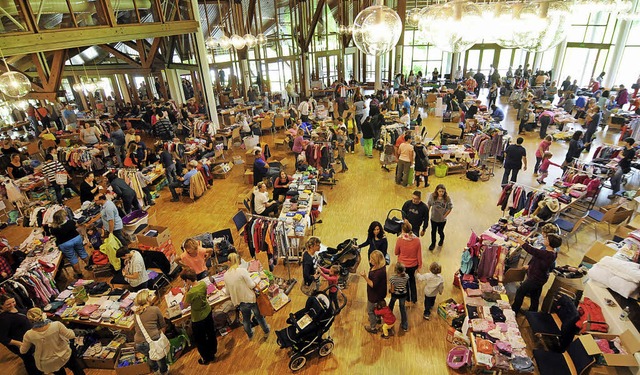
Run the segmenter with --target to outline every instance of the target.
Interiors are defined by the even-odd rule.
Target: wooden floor
[[[348,299],[348,306],[337,318],[331,332],[336,344],[333,353],[324,359],[312,358],[300,374],[315,374],[322,372],[358,374],[376,373],[433,374],[447,374],[446,355],[451,346],[445,341],[446,323],[436,316],[430,321],[422,320],[422,303],[409,309],[409,331],[387,340],[366,332],[366,284],[361,278],[353,275],[346,294]],[[402,206],[414,189],[401,187],[394,183],[393,173],[381,170],[379,160],[364,158],[362,148],[357,148],[356,153],[347,155],[348,173],[338,173],[338,184],[333,189],[323,187],[328,203],[321,216],[323,223],[316,226],[315,234],[319,236],[324,244],[334,246],[345,239],[355,237],[365,241],[368,224],[374,220],[383,222],[388,210]],[[483,231],[500,217],[501,213],[496,204],[500,190],[501,168],[497,168],[495,177],[487,182],[470,182],[457,175],[440,178],[431,177],[429,188],[420,188],[424,196],[432,192],[435,185],[442,183],[446,185],[454,205],[446,229],[446,240],[443,247],[430,252],[428,238],[422,238],[424,264],[423,273],[431,261],[441,262],[445,284],[444,294],[437,301],[451,297],[460,302],[462,294],[452,286],[452,275],[459,266],[460,255],[472,230]],[[235,167],[228,179],[215,181],[214,186],[204,197],[195,202],[169,202],[171,196],[166,188],[157,202],[158,224],[170,227],[174,243],[179,243],[190,235],[232,227],[231,217],[237,210],[235,202],[238,195],[247,189],[242,176],[244,168],[240,165]],[[196,350],[191,351],[171,368],[171,374],[188,375],[209,372],[236,374],[288,373],[288,351],[278,348],[274,333],[265,340],[256,335],[256,340],[249,342],[243,330],[237,329],[219,340],[218,361],[206,367],[197,364],[198,355]],[[557,264],[577,264],[586,250],[595,239],[592,227],[583,227],[579,234],[577,244],[572,241],[570,252],[564,245]],[[297,286],[291,294],[292,301],[274,316],[267,319],[273,330],[283,329],[288,312],[299,310],[304,304],[305,299]],[[519,174],[519,182],[537,187],[531,170],[535,162],[534,152],[539,142],[537,134],[531,133],[525,136],[530,169]],[[2,348],[0,352],[0,361],[11,374],[25,374],[19,360]],[[562,163],[568,143],[558,142],[551,146],[555,162]],[[506,127],[514,138],[515,112],[503,101],[502,106],[507,114]],[[25,231],[12,228],[0,232],[16,244],[25,236]],[[430,116],[425,120],[431,136],[435,135],[441,126],[441,119]],[[605,131],[596,133],[597,142],[616,142],[619,134]],[[88,374],[100,375],[114,373],[106,370],[87,370]],[[301,267],[292,266],[294,277],[301,281]],[[560,169],[552,169],[548,182],[560,174]],[[599,238],[607,236],[606,226],[598,229]],[[276,275],[286,276],[286,270],[278,265]],[[274,136],[266,135],[263,140],[273,145]],[[286,154],[273,148],[276,159]],[[395,237],[389,237],[391,250],[395,244]],[[369,267],[363,261],[359,269],[364,270]],[[236,155],[243,155],[244,151],[237,149]],[[286,156],[293,162],[292,153]],[[609,192],[605,190],[601,195],[605,197]],[[392,265],[396,258],[392,255]]]

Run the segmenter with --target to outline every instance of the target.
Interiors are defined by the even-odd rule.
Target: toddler
[[[319,274],[328,281],[329,289],[329,298],[334,309],[334,310],[338,310],[338,301],[337,297],[338,287],[338,282],[340,270],[340,266],[334,265],[329,268],[319,267]]]
[[[401,318],[401,327],[405,332],[408,331],[408,322],[405,304],[407,295],[407,286],[409,277],[406,273],[406,268],[402,263],[398,262],[395,267],[395,274],[389,279],[391,287],[390,286],[391,299],[389,305],[390,310],[393,311],[396,300],[399,302]]]
[[[426,281],[426,284],[424,288],[425,299],[424,304],[424,311],[423,318],[426,320],[430,320],[431,309],[434,306],[437,294],[443,294],[443,289],[444,281],[441,275],[441,266],[436,262],[432,262],[429,268],[429,272],[424,274],[416,273],[416,279],[420,281]]]
[[[190,238],[184,242],[184,251],[178,262],[183,268],[192,270],[196,273],[198,281],[208,276],[208,269],[206,263],[207,259],[211,256],[213,249],[206,249],[202,247],[200,242]]]
[[[545,151],[543,155],[543,159],[540,165],[538,170],[539,176],[536,181],[540,184],[545,184],[544,178],[545,179],[548,175],[548,170],[550,165],[556,166],[561,168],[562,166],[553,162],[550,160],[553,155],[550,151]]]
[[[390,308],[386,304],[386,300],[381,300],[383,301],[378,302],[376,307],[374,310],[374,314],[381,317],[383,322],[382,328],[383,332],[381,336],[382,338],[387,339],[393,334],[393,327],[395,323],[396,319],[395,315],[393,313]]]

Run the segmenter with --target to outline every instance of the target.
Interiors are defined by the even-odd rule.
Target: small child
[[[383,322],[382,328],[383,332],[381,336],[382,338],[387,339],[393,334],[393,329],[396,319],[395,315],[393,313],[390,308],[386,304],[386,300],[381,300],[383,301],[378,302],[376,307],[374,310],[374,314],[381,317]]]
[[[184,251],[178,262],[182,267],[191,269],[196,273],[198,281],[208,276],[208,268],[206,264],[208,258],[212,255],[213,249],[206,249],[202,247],[200,242],[190,238],[184,241]]]
[[[399,301],[401,320],[401,327],[405,332],[408,331],[408,323],[405,304],[407,296],[407,286],[409,277],[406,273],[406,268],[402,263],[398,262],[395,267],[395,274],[389,279],[391,287],[390,286],[391,299],[389,305],[390,310],[393,311],[396,300]]]
[[[540,184],[545,184],[544,178],[545,179],[548,175],[548,170],[550,165],[551,165],[562,168],[562,166],[553,162],[550,160],[553,155],[550,151],[545,151],[543,155],[543,159],[540,165],[538,170],[539,176],[536,181]]]
[[[340,266],[334,265],[329,268],[319,267],[319,274],[328,281],[329,289],[329,298],[335,311],[338,309],[338,301],[337,297],[338,287],[338,282],[340,270]]]
[[[431,309],[434,306],[437,294],[443,294],[443,289],[444,281],[441,275],[441,266],[436,262],[432,262],[429,268],[430,273],[422,274],[416,273],[416,279],[420,281],[426,281],[426,284],[424,288],[425,299],[424,304],[424,311],[423,318],[426,320],[430,320]]]
[[[87,237],[94,250],[99,250],[103,242],[102,239],[101,233],[95,227],[91,226],[91,227],[87,228],[86,233],[87,233]]]

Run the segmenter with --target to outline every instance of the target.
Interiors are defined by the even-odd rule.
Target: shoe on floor
[[[401,329],[405,332],[408,332],[408,327],[407,328],[403,328]]]
[[[438,241],[438,246],[441,247],[443,245],[444,239],[440,239],[439,243]]]
[[[435,244],[432,243],[429,247],[429,250],[432,251],[435,249]]]
[[[177,202],[181,200],[178,198],[173,198],[169,201],[173,202]]]
[[[390,337],[390,335],[387,335],[381,334],[381,338],[385,339],[389,339]]]
[[[375,328],[372,328],[368,326],[365,326],[365,330],[370,333],[373,334],[375,334],[379,331]]]
[[[428,320],[430,320],[430,315],[423,315],[423,319]]]
[[[198,363],[201,365],[207,365],[212,361],[205,361],[204,359],[200,358],[199,360],[198,358]]]
[[[611,194],[606,197],[609,199],[614,199],[618,196],[615,194]]]

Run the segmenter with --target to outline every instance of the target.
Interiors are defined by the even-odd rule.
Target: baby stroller
[[[329,268],[334,265],[340,266],[340,272],[338,284],[342,287],[346,289],[348,278],[350,273],[355,273],[361,260],[360,249],[357,243],[357,239],[346,239],[335,248],[328,247],[326,251],[322,251],[318,253],[319,262],[322,267]]]
[[[334,342],[330,335],[323,337],[330,329],[336,317],[346,304],[346,299],[343,294],[339,299],[342,303],[335,310],[331,305],[326,290],[308,298],[305,307],[295,313],[290,314],[290,317],[287,319],[288,327],[276,332],[277,340],[278,345],[282,348],[291,348],[289,366],[290,370],[295,372],[303,368],[311,355],[317,353],[321,357],[326,357],[331,353],[334,347]]]

